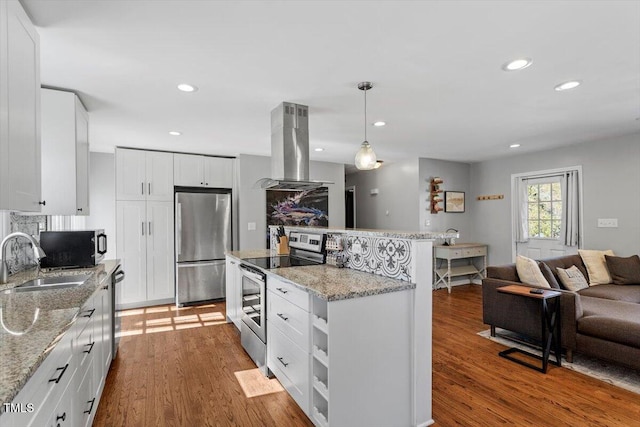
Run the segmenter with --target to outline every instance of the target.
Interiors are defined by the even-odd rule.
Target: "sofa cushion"
[[[515,264],[508,264],[510,265],[494,266],[487,266],[487,277],[489,278],[509,281],[516,282],[521,282],[516,270]]]
[[[584,315],[577,322],[578,333],[600,338],[622,344],[640,348],[640,315],[640,305],[626,302],[587,297],[581,298],[584,311]]]
[[[588,287],[589,286],[584,276],[575,265],[567,269],[557,268],[557,272],[561,282],[565,286],[563,287],[567,289],[574,292]]]
[[[609,300],[625,301],[631,303],[640,304],[640,285],[624,285],[626,286],[609,284],[607,285],[602,285],[586,288],[577,292],[583,297],[590,297]]]
[[[637,254],[628,258],[605,255],[606,264],[612,279],[612,283],[619,285],[640,284],[640,258]]]
[[[597,250],[578,250],[579,253],[586,267],[588,273],[589,285],[591,286],[611,283],[611,277],[608,270],[604,256],[607,255],[613,256],[615,254],[610,250],[603,251]]]
[[[541,287],[550,288],[549,284],[544,277],[536,261],[532,259],[519,255],[516,257],[516,269],[522,283],[528,284]]]
[[[588,278],[588,274],[581,257],[577,254],[560,257],[550,258],[541,260],[541,262],[545,263],[550,269],[561,288],[563,288],[560,279],[557,274],[557,268],[561,268],[566,269],[571,267],[575,265],[581,272],[585,278]]]

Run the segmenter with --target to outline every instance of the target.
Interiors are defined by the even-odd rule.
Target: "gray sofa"
[[[538,261],[543,274],[551,286],[561,293],[561,341],[568,361],[572,362],[573,352],[577,352],[614,362],[636,369],[640,369],[640,283],[622,285],[610,284],[593,286],[574,292],[563,289],[555,268],[567,268],[576,265],[587,279],[587,271],[579,254]],[[483,281],[483,322],[491,326],[491,333],[495,336],[495,327],[509,330],[541,341],[539,305],[533,300],[496,291],[499,287],[516,284],[524,286],[535,287],[531,285],[521,283],[514,264],[502,266],[490,266],[487,270],[487,277]]]

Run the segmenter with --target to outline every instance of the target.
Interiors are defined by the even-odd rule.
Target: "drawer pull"
[[[88,345],[89,349],[88,350],[84,350],[83,353],[85,353],[90,354],[94,346],[95,342],[95,341],[89,344],[86,344],[85,347],[87,347]]]
[[[277,360],[285,367],[287,367],[289,363],[284,362],[282,357],[277,357]]]
[[[56,416],[56,421],[63,420],[61,421],[65,421],[66,417],[66,412],[65,412],[60,416]]]
[[[90,314],[85,314],[81,317],[91,318],[95,311],[95,307],[94,309],[84,311],[88,313]]]
[[[277,316],[284,320],[284,321],[288,321],[288,317],[284,316],[282,313],[277,313]]]
[[[91,414],[93,406],[94,406],[95,398],[94,398],[86,402],[91,404],[88,410],[84,411],[85,414]]]
[[[275,288],[279,291],[284,294],[288,293],[289,292],[285,289],[281,288]]]
[[[57,368],[56,371],[61,371],[58,377],[50,379],[49,382],[55,382],[57,385],[61,379],[69,365],[68,363],[63,367]]]

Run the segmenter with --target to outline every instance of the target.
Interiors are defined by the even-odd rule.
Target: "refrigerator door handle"
[[[207,262],[199,262],[181,263],[177,263],[177,267],[180,268],[190,268],[208,266],[212,266],[222,264],[220,263],[225,261],[223,260],[217,260],[219,261]]]
[[[176,203],[176,225],[177,229],[176,236],[176,250],[178,257],[181,253],[181,245],[182,228],[181,207],[182,207],[181,203]]]

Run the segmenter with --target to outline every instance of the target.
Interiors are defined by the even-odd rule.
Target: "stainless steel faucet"
[[[39,265],[40,259],[46,256],[45,252],[41,249],[37,241],[31,236],[25,233],[21,232],[14,232],[5,237],[0,244],[0,251],[2,254],[2,259],[0,263],[0,284],[4,284],[8,282],[8,278],[9,274],[8,265],[6,261],[7,257],[6,250],[9,240],[20,237],[27,239],[30,243],[34,252],[34,256]]]

